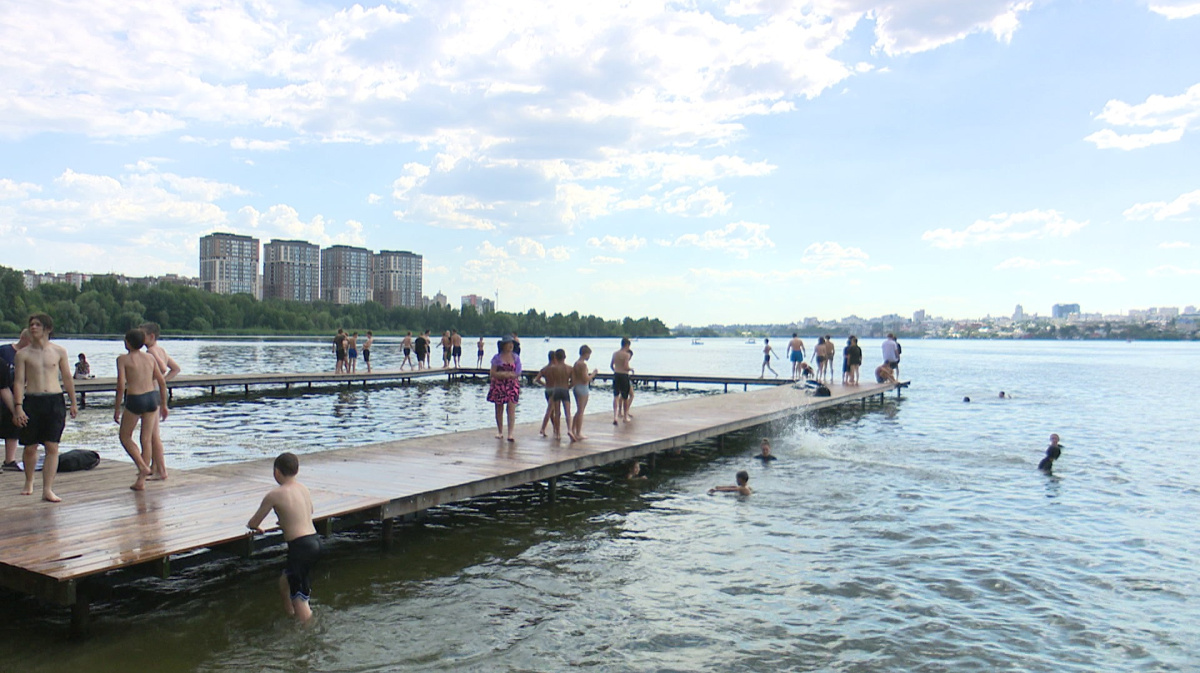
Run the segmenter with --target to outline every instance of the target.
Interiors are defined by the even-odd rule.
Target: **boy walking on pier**
[[[160,326],[152,321],[140,325],[145,337],[145,344],[147,352],[154,357],[165,380],[169,382],[181,373],[181,368],[158,342],[160,335]],[[143,459],[150,464],[152,472],[151,480],[166,480],[168,475],[165,463],[165,456],[163,444],[161,438],[160,426],[155,423],[152,441],[152,450],[149,454],[143,445]]]
[[[312,520],[313,508],[310,492],[296,477],[299,467],[298,457],[286,451],[275,459],[273,472],[275,481],[280,485],[267,493],[258,509],[248,522],[247,527],[257,534],[264,533],[260,526],[269,511],[274,510],[288,547],[287,564],[278,584],[284,600],[284,611],[305,624],[312,616],[309,600],[311,591],[310,574],[321,554],[321,543]]]
[[[151,467],[144,457],[151,454],[154,433],[160,418],[165,421],[168,414],[166,381],[153,356],[141,350],[145,342],[144,332],[139,328],[127,331],[125,338],[127,353],[117,358],[117,382],[114,413],[114,421],[120,425],[119,436],[121,444],[133,460],[138,471],[137,479],[130,488],[135,491],[144,491],[146,478],[151,475]],[[133,431],[141,420],[141,451],[133,440]]]

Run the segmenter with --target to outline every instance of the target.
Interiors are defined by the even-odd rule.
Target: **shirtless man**
[[[429,344],[425,334],[419,333],[414,342],[414,351],[416,358],[418,370],[425,368],[427,355]]]
[[[68,356],[65,349],[49,341],[54,326],[51,318],[44,314],[35,314],[28,319],[28,326],[31,342],[29,346],[17,352],[15,360],[14,401],[14,424],[21,429],[20,441],[24,448],[23,454],[25,482],[21,495],[32,495],[39,444],[45,447],[45,459],[43,469],[43,500],[56,503],[62,500],[51,490],[58,469],[59,443],[64,428],[67,409],[63,399],[63,387],[69,395],[71,419],[75,418],[78,412]]]
[[[792,364],[792,380],[800,380],[801,376],[801,364],[804,360],[804,353],[805,349],[803,340],[798,337],[797,333],[793,333],[792,337],[788,344],[786,351],[786,355]]]
[[[561,428],[564,418],[568,427],[567,432],[570,441],[577,441],[573,429],[573,418],[571,412],[571,393],[573,368],[566,363],[566,351],[558,348],[554,353],[554,363],[550,365],[545,377],[551,408],[551,420],[553,425],[555,439],[561,439]]]
[[[335,373],[340,374],[347,372],[346,357],[347,359],[346,344],[347,338],[343,329],[339,328],[333,340],[333,350],[336,358]]]
[[[145,333],[140,329],[132,329],[124,336],[127,353],[117,358],[117,381],[113,421],[119,424],[119,440],[139,470],[137,479],[130,488],[135,491],[144,491],[146,478],[151,475],[151,468],[143,456],[152,454],[153,436],[160,417],[164,421],[169,413],[166,402],[168,393],[165,378],[153,356],[141,350],[145,343]],[[140,420],[141,424],[140,438],[141,451],[133,440],[133,431]]]
[[[367,372],[370,373],[372,369],[370,358],[374,337],[373,336],[373,331],[369,330],[366,332],[367,338],[363,346],[362,352],[363,358],[367,368]]]
[[[450,364],[452,356],[452,339],[450,331],[444,331],[441,339],[440,346],[442,350],[443,368],[448,368]]]
[[[835,369],[834,364],[834,359],[836,352],[836,348],[831,335],[825,335],[825,362],[827,369],[828,382],[833,384],[834,373]]]
[[[313,506],[309,490],[296,479],[299,467],[298,457],[291,453],[282,453],[275,460],[273,470],[274,479],[279,485],[264,497],[258,509],[248,522],[247,527],[255,533],[262,534],[261,524],[268,513],[273,509],[288,546],[287,564],[279,582],[286,613],[304,623],[313,617],[309,602],[311,590],[310,574],[321,554],[321,543],[313,522]]]
[[[144,333],[147,352],[154,357],[165,380],[169,382],[179,375],[181,368],[158,342],[160,334],[160,326],[156,323],[148,322],[141,325],[141,329]],[[165,464],[164,451],[159,424],[155,422],[153,431],[152,454],[147,454],[143,445],[143,458],[151,467],[153,480],[165,480],[169,477]]]
[[[411,358],[412,348],[412,338],[411,331],[408,331],[402,341],[401,346],[403,357],[400,367],[402,371],[406,364],[415,369]]]
[[[634,371],[630,364],[632,355],[630,338],[622,338],[620,349],[613,354],[610,363],[610,367],[614,373],[613,386],[614,399],[613,404],[613,424],[616,425],[622,419],[628,422],[633,420],[630,410],[633,399],[633,390],[630,376]]]
[[[462,337],[455,329],[451,329],[451,340],[453,364],[455,368],[459,368],[462,354]]]
[[[477,343],[477,364],[476,368],[481,369],[483,368],[483,361],[485,353],[485,344],[484,339],[481,335]]]
[[[0,346],[0,437],[4,440],[5,450],[2,469],[6,471],[22,471],[16,460],[20,429],[14,424],[15,408],[15,401],[12,388],[15,375],[15,361],[16,353],[30,344],[29,330],[25,328],[21,333],[17,343]]]
[[[589,371],[588,364],[592,350],[586,345],[582,345],[579,351],[580,356],[572,368],[571,381],[577,409],[574,416],[571,420],[571,429],[576,441],[586,439],[582,432],[583,419],[584,413],[590,394],[590,383],[598,373],[598,369]]]

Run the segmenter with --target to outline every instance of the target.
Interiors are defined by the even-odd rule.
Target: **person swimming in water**
[[[1059,435],[1055,434],[1050,434],[1050,445],[1046,450],[1046,454],[1039,464],[1038,469],[1043,471],[1048,474],[1052,473],[1053,464],[1061,455],[1062,446],[1059,442]]]

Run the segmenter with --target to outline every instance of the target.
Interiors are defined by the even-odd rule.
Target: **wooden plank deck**
[[[383,520],[541,480],[664,450],[814,410],[878,396],[897,388],[893,384],[831,385],[832,397],[814,398],[795,386],[784,385],[742,393],[704,396],[634,408],[635,421],[611,426],[611,411],[588,414],[588,440],[574,443],[538,437],[536,423],[517,425],[517,442],[498,441],[490,428],[310,453],[301,457],[301,480],[311,489],[318,524],[353,515]],[[175,472],[167,482],[149,482],[147,490],[136,494],[127,488],[133,477],[130,464],[110,460],[91,472],[60,474],[54,489],[65,500],[58,504],[43,503],[37,496],[18,496],[22,475],[13,472],[0,477],[0,509],[7,514],[0,522],[0,584],[62,604],[75,604],[77,583],[91,576],[149,563],[162,562],[194,550],[249,542],[245,523],[273,481],[270,459]]]

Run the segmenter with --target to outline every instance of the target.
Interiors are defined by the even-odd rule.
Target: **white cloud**
[[[964,229],[957,231],[946,228],[924,231],[922,240],[928,241],[936,248],[953,249],[993,242],[1030,240],[1051,237],[1067,237],[1085,227],[1089,222],[1079,222],[1065,218],[1056,210],[1032,210],[1019,213],[1002,213],[993,215],[985,220],[978,220]]]
[[[1103,284],[1124,282],[1125,278],[1118,272],[1110,268],[1098,268],[1088,270],[1084,275],[1070,279],[1070,283],[1085,284]]]
[[[1046,268],[1050,268],[1077,265],[1079,261],[1071,260],[1059,260],[1055,259],[1042,261],[1021,257],[1015,257],[1003,261],[994,267],[997,270],[1038,270]]]
[[[769,225],[740,221],[729,224],[720,229],[706,231],[699,234],[686,234],[677,238],[672,244],[676,246],[694,246],[709,250],[727,251],[740,258],[747,258],[750,251],[774,247],[774,243],[766,236]]]
[[[1186,131],[1195,129],[1200,120],[1200,83],[1192,86],[1183,93],[1175,96],[1151,95],[1143,103],[1131,104],[1117,100],[1110,100],[1096,118],[1112,126],[1139,129],[1152,129],[1148,132],[1138,132],[1120,133],[1111,129],[1103,129],[1084,138],[1102,149],[1115,149],[1130,150],[1179,141]]]
[[[403,199],[415,187],[423,183],[430,173],[430,167],[419,163],[408,163],[404,165],[402,175],[393,182],[393,197],[397,199]]]
[[[1158,247],[1164,249],[1187,249],[1191,247],[1190,242],[1178,241],[1174,241],[1172,242],[1166,242],[1160,243]]]
[[[339,231],[330,231],[337,228],[335,223],[318,214],[307,220],[303,220],[296,209],[286,204],[275,204],[262,213],[250,206],[245,206],[238,210],[238,217],[241,224],[262,231],[257,235],[264,237],[273,235],[281,238],[300,239],[326,246],[339,244],[357,246],[365,245],[362,223],[349,219]]]
[[[19,183],[11,179],[5,178],[0,178],[0,200],[15,199],[23,198],[32,193],[41,191],[41,187],[37,184],[24,182]]]
[[[1183,268],[1172,265],[1165,265],[1152,268],[1148,271],[1148,275],[1155,277],[1169,277],[1192,276],[1200,275],[1200,268]]]
[[[264,151],[276,151],[285,150],[290,147],[290,141],[284,140],[273,140],[269,141],[263,140],[247,139],[240,137],[236,137],[230,140],[230,148],[237,150]]]
[[[999,41],[1009,44],[1020,22],[1020,15],[1030,10],[1033,3],[1027,0],[973,0],[969,2],[958,0],[929,0],[921,2],[905,2],[897,0],[844,0],[845,4],[858,8],[867,9],[876,21],[876,47],[892,55],[927,51],[965,38],[973,33],[990,33]]]
[[[517,257],[532,259],[544,259],[548,258],[554,261],[566,261],[570,256],[569,250],[563,246],[547,248],[539,242],[527,237],[514,237],[508,241],[507,246],[509,250],[514,250]]]
[[[369,193],[367,197],[367,203],[373,205],[378,204],[382,201],[382,197],[380,195],[373,193]]]
[[[601,238],[592,237],[587,240],[587,245],[613,251],[624,253],[635,251],[640,249],[646,245],[646,239],[635,235],[626,238],[622,238],[610,235],[606,235]]]
[[[1189,214],[1193,208],[1200,210],[1200,189],[1180,195],[1171,202],[1160,201],[1135,204],[1123,212],[1128,220],[1143,220],[1147,218],[1152,218],[1157,221],[1161,221],[1169,219],[1181,219],[1186,220],[1190,219]]]
[[[684,189],[686,193],[679,198],[664,204],[663,209],[668,213],[687,216],[710,217],[726,213],[732,208],[725,194],[715,186],[707,186],[695,191]]]
[[[625,264],[625,260],[622,258],[607,256],[593,256],[590,260],[591,265],[620,265]]]
[[[1171,20],[1190,18],[1196,16],[1200,16],[1200,3],[1195,0],[1151,0],[1149,3],[1149,9],[1153,12],[1160,14]]]

